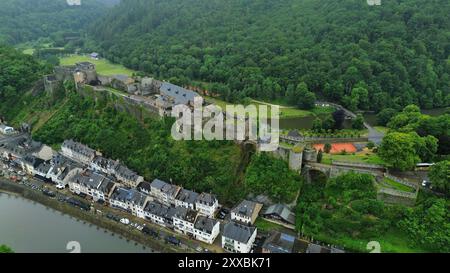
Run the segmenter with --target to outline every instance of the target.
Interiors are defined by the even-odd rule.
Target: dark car
[[[168,243],[178,246],[181,244],[181,241],[176,238],[172,236],[168,236],[166,237],[165,238],[165,242]]]

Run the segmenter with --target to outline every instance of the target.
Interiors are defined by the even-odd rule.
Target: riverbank
[[[129,230],[126,226],[113,222],[99,214],[83,211],[77,208],[71,206],[66,203],[62,203],[56,200],[22,186],[6,180],[4,179],[0,179],[0,192],[16,195],[43,205],[58,211],[82,221],[84,221],[123,237],[149,248],[155,252],[173,253],[176,252],[186,252],[186,250],[177,249],[166,244],[162,241],[151,239],[148,236],[137,230]]]

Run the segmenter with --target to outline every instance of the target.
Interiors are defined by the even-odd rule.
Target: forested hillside
[[[264,1],[248,0],[125,0],[110,11],[108,16],[93,24],[90,30],[91,36],[98,41],[106,57],[134,69],[143,70],[159,78],[176,79],[182,83],[214,82],[208,87],[227,100],[237,101],[247,97],[271,100],[300,92],[296,86],[302,82],[319,98],[340,102],[351,109],[378,110],[389,107],[399,110],[412,102],[423,108],[439,107],[449,105],[450,99],[449,21],[450,3],[446,0],[401,0],[383,1],[381,6],[370,6],[363,0],[268,0]]]
[[[49,68],[41,64],[30,56],[21,53],[10,47],[0,45],[0,115],[8,119],[14,117],[23,105],[18,104],[19,99],[31,88],[40,77],[40,76],[49,71]]]
[[[78,32],[106,11],[106,7],[104,3],[97,2],[97,0],[83,0],[81,6],[69,6],[65,0],[0,0],[0,43],[4,43],[15,44],[35,40],[39,38],[46,37],[62,32],[69,33]]]

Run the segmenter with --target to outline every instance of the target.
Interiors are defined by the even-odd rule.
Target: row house
[[[198,216],[196,221],[194,225],[195,239],[202,241],[209,244],[213,244],[220,232],[220,224],[217,220],[203,216]]]
[[[144,210],[144,218],[151,221],[152,222],[164,227],[172,228],[173,226],[173,216],[176,212],[176,208],[171,207],[155,202],[148,202],[145,207]]]
[[[197,218],[198,214],[196,211],[192,210],[182,207],[178,207],[178,208],[176,212],[173,217],[173,222],[174,230],[180,233],[193,237],[195,236],[194,225]]]
[[[188,209],[195,210],[195,203],[199,195],[198,193],[189,190],[183,189],[181,189],[178,195],[175,200],[175,206],[179,207],[183,207]]]
[[[246,224],[251,225],[255,222],[262,207],[262,204],[246,200],[244,200],[231,210],[231,220],[237,221]]]
[[[98,153],[94,150],[83,144],[76,142],[72,140],[65,140],[62,145],[61,148],[61,153],[65,156],[82,163],[88,165],[91,163],[97,154]]]
[[[197,198],[195,204],[196,210],[201,214],[208,217],[214,218],[216,212],[219,206],[218,200],[217,199],[214,195],[207,193],[201,193]]]
[[[174,185],[172,185],[158,179],[155,179],[151,184],[151,189],[150,193],[154,199],[158,200],[158,201],[167,206],[175,205],[175,200],[177,196],[181,189],[181,187]]]
[[[117,162],[113,160],[100,156],[96,156],[90,164],[90,168],[95,171],[98,172],[105,173],[103,174],[111,175],[117,164]]]
[[[24,172],[30,175],[35,175],[36,172],[35,171],[38,167],[39,166],[44,163],[44,160],[43,160],[32,155],[26,155],[21,161],[22,168]]]
[[[245,225],[232,221],[230,221],[224,225],[222,237],[222,248],[229,252],[238,253],[250,253],[256,238],[257,232],[256,227],[249,226]]]
[[[110,205],[113,207],[122,209],[136,216],[141,218],[145,218],[144,211],[145,205],[148,200],[148,196],[134,189],[127,189],[119,187],[116,187],[111,195],[110,200]]]
[[[51,165],[50,169],[47,175],[47,177],[53,181],[56,184],[63,186],[67,186],[71,178],[75,175],[82,172],[82,166],[66,157],[65,157],[60,154],[56,154],[52,159],[50,163]]]
[[[87,170],[74,176],[69,182],[69,187],[71,191],[77,194],[83,193],[87,195],[92,197],[94,201],[98,201],[109,202],[109,197],[111,193],[115,187],[115,183],[108,178],[102,175]]]
[[[137,186],[137,190],[145,194],[150,195],[151,191],[151,183],[144,181],[142,182]]]
[[[136,188],[139,184],[140,183],[144,181],[144,178],[136,173],[125,166],[119,163],[114,169],[113,174],[117,179],[119,181],[125,185],[126,186],[132,188]]]

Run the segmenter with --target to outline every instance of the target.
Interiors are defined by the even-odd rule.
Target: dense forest
[[[38,79],[46,72],[50,71],[50,67],[43,65],[31,56],[25,55],[9,47],[0,45],[0,116],[7,118],[5,119],[13,118],[23,105],[18,105],[18,101],[26,92],[30,90]]]
[[[231,102],[248,97],[270,100],[281,98],[293,93],[308,100],[314,97],[309,93],[300,93],[305,85],[318,98],[339,102],[351,109],[372,110],[378,111],[388,107],[399,110],[412,103],[424,108],[448,106],[450,102],[449,22],[450,4],[448,0],[396,0],[383,2],[381,6],[370,6],[363,0],[268,0],[264,1],[246,0],[124,0],[90,28],[91,37],[99,43],[101,52],[109,59],[135,69],[144,71],[160,78],[174,80],[186,84],[207,84],[208,88]],[[302,98],[293,103],[303,106]]]
[[[399,205],[387,205],[381,201],[377,200],[373,177],[366,174],[349,173],[327,180],[315,179],[315,183],[304,184],[297,208],[297,229],[302,235],[360,251],[366,251],[367,242],[375,240],[381,243],[383,252],[420,252],[424,251],[443,252],[448,252],[450,245],[450,226],[448,219],[449,203],[448,199],[422,195],[419,199],[417,206],[410,208]]]
[[[58,35],[65,35],[68,40],[74,36],[80,36],[80,30],[83,30],[87,24],[91,23],[106,11],[106,4],[112,0],[104,0],[105,4],[95,0],[83,0],[81,6],[69,6],[65,0],[2,0],[0,3],[0,43],[14,44],[31,41],[46,37]]]

